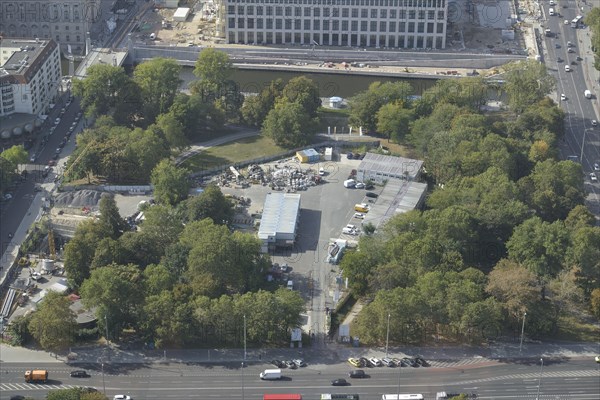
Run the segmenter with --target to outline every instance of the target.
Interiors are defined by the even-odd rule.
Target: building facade
[[[284,44],[421,49],[445,49],[448,6],[447,0],[221,0],[217,17],[217,30],[228,43],[253,44]]]
[[[109,18],[100,14],[100,0],[0,0],[0,30],[4,37],[20,37],[46,39],[52,39],[59,43],[63,52],[68,51],[69,44],[73,53],[82,54],[85,49],[86,32],[90,31],[92,24],[100,18]]]
[[[32,114],[38,116],[46,113],[52,102],[56,99],[60,85],[61,77],[61,60],[58,45],[54,40],[35,40],[2,38],[0,42],[0,116],[6,116],[16,113]]]

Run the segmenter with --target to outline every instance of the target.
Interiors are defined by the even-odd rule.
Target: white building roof
[[[190,12],[190,8],[186,8],[182,7],[183,8],[177,8],[173,16],[174,19],[183,18],[181,19],[187,18],[187,17]]]
[[[401,157],[390,156],[371,153],[367,153],[358,168],[358,171],[363,171],[367,173],[379,173],[384,176],[397,177],[403,176],[407,171],[408,175],[408,179],[415,179],[422,167],[423,161]]]
[[[271,237],[275,237],[279,234],[295,234],[297,221],[300,207],[300,194],[284,193],[270,193],[266,195],[258,236],[262,240],[267,240]]]

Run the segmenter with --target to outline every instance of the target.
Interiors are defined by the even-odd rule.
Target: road
[[[346,377],[351,367],[347,365],[313,365],[297,370],[283,370],[284,379],[280,381],[261,381],[257,375],[269,365],[263,364],[246,366],[243,371],[238,364],[204,366],[180,364],[150,365],[123,364],[115,366],[105,363],[103,376],[100,364],[86,365],[91,378],[70,378],[69,373],[73,368],[60,364],[39,364],[34,367],[49,369],[50,382],[45,385],[23,383],[23,372],[28,366],[21,363],[3,363],[2,368],[2,382],[0,386],[0,399],[15,394],[27,395],[41,399],[48,388],[59,388],[77,386],[93,386],[111,396],[118,393],[130,394],[134,399],[210,399],[215,398],[238,399],[260,399],[263,393],[300,393],[307,399],[318,399],[322,393],[358,393],[362,399],[373,400],[381,398],[381,394],[397,392],[400,378],[400,393],[423,393],[426,399],[433,399],[437,391],[477,393],[480,399],[513,399],[534,398],[540,385],[540,399],[596,399],[600,389],[600,373],[596,364],[590,358],[570,360],[546,360],[543,369],[537,360],[528,360],[518,364],[501,363],[479,368],[465,370],[458,368],[367,368],[368,379],[352,380],[349,387],[330,387],[330,380]]]
[[[550,17],[548,13],[549,5],[545,3],[545,13],[547,20],[546,27],[552,31],[554,37],[546,37],[545,43],[548,53],[546,62],[550,72],[557,78],[557,97],[564,93],[567,99],[563,101],[558,100],[566,114],[565,125],[566,133],[564,142],[560,144],[560,149],[563,160],[572,155],[580,161],[585,175],[584,181],[586,190],[589,194],[585,202],[591,211],[600,219],[600,184],[591,182],[589,175],[593,170],[593,164],[600,161],[599,145],[600,141],[600,127],[593,127],[591,121],[600,119],[593,108],[598,98],[589,99],[585,98],[584,91],[593,88],[593,83],[587,79],[586,65],[593,64],[593,56],[589,47],[589,41],[583,41],[588,29],[574,29],[568,24],[564,24],[564,20],[571,21],[579,12],[571,5],[576,2],[570,2],[569,8],[561,8],[562,17]],[[573,53],[568,52],[568,42],[572,43]],[[571,68],[571,72],[564,71],[567,64]],[[576,60],[579,55],[581,61]]]
[[[40,144],[43,136],[49,134],[55,120],[60,114],[65,99],[61,99],[52,111],[42,127],[40,132],[37,136],[30,154],[38,154],[35,162],[28,165],[27,169],[30,173],[25,181],[17,185],[11,201],[2,205],[0,217],[2,221],[0,228],[0,234],[2,239],[1,254],[20,243],[23,238],[15,238],[14,242],[8,239],[9,233],[15,235],[20,224],[28,213],[34,198],[38,193],[34,191],[34,186],[50,182],[65,161],[65,155],[69,153],[74,146],[75,140],[75,134],[73,134],[61,153],[57,165],[46,179],[40,175],[44,168],[53,157],[56,150],[68,131],[76,115],[81,110],[76,99],[69,107],[65,107],[65,113],[61,117],[61,122],[48,137],[48,142],[44,145]],[[76,131],[81,130],[80,125]]]

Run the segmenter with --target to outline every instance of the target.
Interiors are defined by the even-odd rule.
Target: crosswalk
[[[600,373],[596,370],[574,370],[572,371],[556,371],[544,372],[544,379],[553,378],[597,377],[600,378]],[[474,384],[495,381],[507,380],[524,379],[522,380],[534,379],[534,380],[539,378],[539,373],[525,373],[519,374],[504,375],[491,377],[472,380],[461,381],[461,384]]]
[[[68,389],[78,387],[77,385],[66,385],[40,384],[18,383],[0,383],[0,391],[20,391],[41,390],[64,389]]]

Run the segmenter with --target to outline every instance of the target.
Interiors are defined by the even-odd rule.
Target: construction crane
[[[54,234],[52,228],[49,228],[48,235],[48,240],[49,250],[51,257],[52,260],[56,260],[56,252],[55,245]]]

